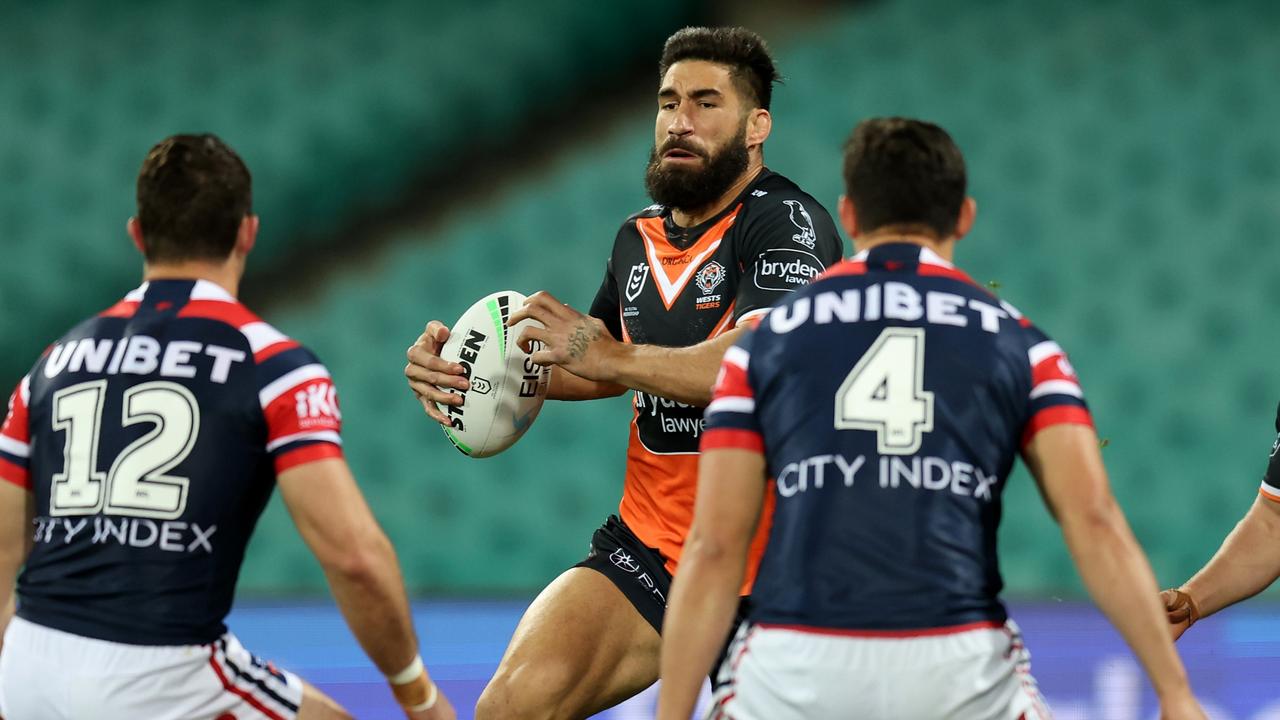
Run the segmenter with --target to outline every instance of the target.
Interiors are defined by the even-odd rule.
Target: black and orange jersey
[[[764,313],[776,301],[809,282],[842,258],[843,243],[827,210],[788,179],[766,169],[725,210],[697,227],[681,228],[672,221],[670,209],[655,204],[627,219],[617,234],[604,280],[589,313],[605,322],[616,339],[634,343],[678,347],[689,346],[717,336]],[[619,509],[622,518],[645,544],[658,549],[667,560],[667,568],[673,573],[692,519],[697,479],[698,444],[703,428],[703,408],[636,391],[623,498]],[[761,550],[767,524],[763,522],[756,549]]]

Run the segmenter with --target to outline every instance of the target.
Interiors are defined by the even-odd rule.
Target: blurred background
[[[246,302],[280,330],[311,346],[331,368],[341,393],[348,459],[399,552],[407,581],[420,599],[428,647],[463,708],[487,679],[522,608],[542,586],[584,555],[591,532],[619,500],[630,400],[548,405],[529,434],[512,450],[485,461],[462,457],[424,415],[403,382],[404,351],[431,318],[450,324],[471,302],[496,289],[547,290],[585,311],[599,285],[621,219],[647,204],[641,176],[652,139],[657,60],[665,37],[687,24],[745,24],[770,40],[785,80],[776,93],[765,162],[835,209],[842,142],[859,118],[901,114],[932,120],[949,129],[966,155],[980,219],[956,259],[1068,348],[1093,408],[1115,490],[1163,585],[1178,585],[1203,564],[1252,502],[1271,447],[1280,380],[1271,310],[1280,306],[1276,237],[1280,214],[1280,4],[1269,0],[913,0],[750,2],[675,0],[578,0],[168,1],[0,0],[0,385],[13,387],[48,342],[138,284],[141,262],[125,235],[137,168],[150,145],[173,132],[216,132],[240,152],[251,169],[262,234],[242,291]],[[1116,690],[1128,653],[1090,609],[1057,530],[1024,470],[1006,490],[1001,561],[1015,611],[1023,609],[1037,674],[1061,717],[1145,718],[1155,710],[1141,677]],[[328,602],[323,577],[276,500],[258,528],[239,586],[246,624],[274,632],[240,633],[249,647],[314,675],[373,717],[388,716],[385,691],[363,656],[314,647],[317,626],[354,648]],[[1280,718],[1280,613],[1263,600],[1208,621],[1187,638],[1194,681],[1223,718]],[[608,717],[645,717],[651,702],[642,698]]]

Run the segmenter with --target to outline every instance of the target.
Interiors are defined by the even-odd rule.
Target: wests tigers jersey
[[[605,322],[616,339],[627,342],[674,347],[690,346],[717,336],[766,311],[776,300],[807,284],[842,258],[843,243],[827,210],[788,179],[766,169],[722,213],[693,228],[681,228],[672,221],[670,209],[656,204],[627,219],[617,235],[604,280],[589,313]],[[644,543],[661,551],[673,573],[691,522],[696,489],[698,446],[703,427],[703,408],[636,391],[623,496],[619,514]],[[763,548],[763,531],[756,547]]]
[[[164,280],[147,283],[97,317],[84,321],[53,344],[14,393],[0,435],[0,479],[31,490],[35,506],[34,544],[18,581],[18,615],[31,622],[85,637],[139,645],[209,644],[224,632],[245,547],[281,471],[317,460],[340,456],[340,414],[329,373],[311,352],[264,323],[217,285],[204,281]]]

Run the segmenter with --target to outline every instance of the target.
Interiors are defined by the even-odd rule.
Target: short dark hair
[[[859,227],[864,232],[887,226],[903,226],[931,230],[940,238],[953,234],[966,194],[966,170],[962,154],[948,133],[936,124],[907,118],[890,117],[865,120],[857,125],[845,145],[843,168],[846,194],[856,210]]]
[[[686,27],[671,35],[665,43],[659,66],[659,79],[663,78],[672,65],[685,60],[701,60],[729,66],[732,77],[745,98],[755,106],[768,110],[771,104],[773,84],[782,81],[764,39],[752,31],[741,27]]]
[[[143,162],[137,180],[137,217],[143,236],[144,254],[148,262],[170,262],[190,260],[224,260],[232,253],[242,219],[251,212],[251,178],[248,168],[239,156],[219,138],[211,134],[179,134],[167,138],[151,148]]]

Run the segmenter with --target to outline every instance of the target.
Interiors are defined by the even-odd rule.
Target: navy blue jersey
[[[1016,311],[928,249],[912,244],[887,244],[837,266],[813,284],[781,302],[727,354],[708,415],[702,448],[737,447],[763,452],[777,502],[770,537],[753,592],[753,620],[759,623],[866,631],[903,631],[1005,621],[996,543],[1003,489],[1016,455],[1038,430],[1057,423],[1092,424],[1080,387],[1063,351]]]
[[[246,544],[282,470],[315,460],[340,456],[340,416],[330,374],[312,353],[254,316],[217,285],[203,281],[167,280],[147,283],[101,315],[84,321],[51,346],[14,393],[0,437],[0,478],[29,489],[35,496],[34,544],[18,583],[18,615],[38,624],[92,638],[143,645],[204,644],[223,634]]]

